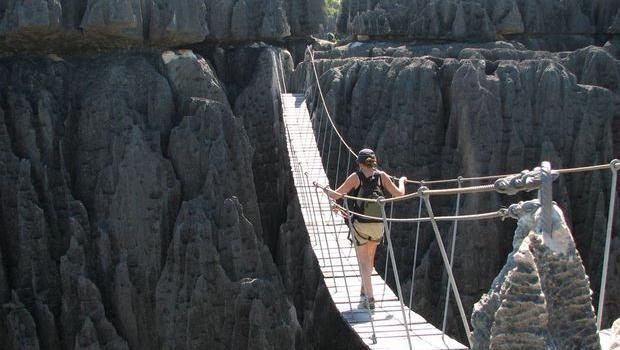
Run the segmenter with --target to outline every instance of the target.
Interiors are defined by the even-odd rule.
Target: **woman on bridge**
[[[357,154],[358,171],[350,174],[343,184],[333,192],[327,192],[331,199],[336,200],[341,198],[345,194],[356,197],[375,199],[384,196],[385,190],[393,197],[403,196],[405,192],[405,185],[406,177],[401,177],[398,182],[398,187],[390,180],[390,176],[384,172],[377,169],[377,157],[372,149],[363,149]],[[356,245],[357,256],[361,271],[362,283],[361,294],[367,308],[374,309],[375,303],[371,280],[371,275],[374,268],[374,262],[377,245],[381,242],[384,232],[384,227],[381,219],[370,219],[352,215],[350,222],[350,234],[353,238]],[[382,216],[381,208],[377,202],[354,201],[351,210],[364,215],[378,218]]]

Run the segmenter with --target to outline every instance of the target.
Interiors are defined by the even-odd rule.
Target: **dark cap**
[[[372,158],[376,158],[374,151],[371,149],[365,148],[367,149],[364,149],[360,150],[357,156],[357,163],[362,163],[366,161],[367,159]]]

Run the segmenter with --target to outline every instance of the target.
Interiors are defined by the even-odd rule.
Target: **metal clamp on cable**
[[[420,197],[428,197],[428,195],[427,191],[429,191],[429,188],[425,186],[420,186],[417,191]]]
[[[522,201],[518,203],[512,204],[506,209],[504,208],[499,210],[506,216],[502,216],[502,220],[509,218],[513,219],[518,220],[525,214],[534,212],[540,208],[541,206],[540,202],[536,199],[534,200],[526,201]]]
[[[495,190],[499,193],[511,195],[514,195],[522,191],[528,192],[540,188],[542,184],[542,173],[543,171],[541,167],[537,167],[532,170],[524,170],[518,174],[509,176],[496,180],[494,184]],[[552,171],[551,173],[554,182],[559,177],[559,173]]]
[[[620,160],[618,159],[614,159],[610,162],[610,166],[612,171],[616,171],[620,170]]]
[[[507,208],[502,208],[498,210],[498,211],[500,218],[501,221],[505,221],[507,219],[512,217],[510,215],[509,217],[509,212]]]

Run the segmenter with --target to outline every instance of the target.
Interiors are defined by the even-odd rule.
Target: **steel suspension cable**
[[[447,271],[449,280],[452,285],[455,298],[463,324],[468,340],[471,349],[473,346],[472,336],[465,312],[462,303],[455,279],[452,272],[441,236],[431,205],[429,196],[421,189],[423,199],[425,203],[427,212],[429,216],[439,247],[446,271]]]
[[[614,216],[618,171],[620,167],[620,160],[615,159],[609,164],[612,172],[612,176],[610,188],[610,196],[608,214],[606,233],[606,238],[604,254],[603,265],[599,295],[598,309],[597,312],[597,329],[600,331],[602,324],[603,313],[606,283],[609,259],[610,252],[611,236]]]
[[[392,267],[397,289],[398,297],[400,304],[403,320],[406,332],[409,348],[411,350],[413,350],[409,328],[406,315],[404,308],[404,303],[401,286],[395,259],[391,237],[390,226],[387,221],[385,209],[385,204],[383,201],[377,200],[380,205],[382,213],[384,230],[387,237],[388,247],[388,254],[391,258]]]
[[[338,226],[337,226],[333,211],[329,207],[330,215],[332,220],[333,226],[335,239],[338,251],[339,258],[344,281],[345,285],[345,289],[350,307],[353,308],[352,305],[349,288],[348,284],[348,280],[346,277],[345,265],[342,256],[342,252],[339,241],[339,237],[336,231]],[[334,282],[336,286],[336,294],[337,292],[337,280],[334,275]],[[327,202],[329,203],[329,195],[325,194],[328,200]],[[318,197],[318,190],[315,190],[315,191]],[[321,206],[319,210],[322,210],[322,206]]]
[[[386,252],[386,256],[384,277],[387,281],[388,265],[389,267],[388,260],[390,255],[390,251],[388,249]],[[393,217],[393,203],[390,203],[390,218],[391,220]],[[384,289],[382,297],[382,302],[384,299],[385,293],[385,289]],[[389,223],[389,227],[391,230],[392,221],[390,220]],[[385,244],[385,238],[386,236],[384,235],[383,239]]]
[[[336,286],[335,277],[333,266],[333,260],[332,260],[328,241],[326,235],[322,234],[324,235],[319,234],[319,242],[320,240],[320,236],[325,236],[326,249],[328,257],[330,269],[331,269],[333,280],[334,278],[334,283]],[[312,202],[311,206],[313,210],[310,211],[312,211],[313,219],[314,217],[315,226],[319,226],[319,222],[316,217],[316,207],[313,202]],[[324,233],[325,231],[325,226],[323,218],[322,213],[318,213],[321,218],[321,220]],[[306,177],[307,182],[309,182],[308,175],[307,171],[304,174]],[[314,193],[317,193],[316,187],[315,189]],[[312,195],[310,195],[311,201],[312,199]],[[317,232],[318,231],[318,227],[316,227]],[[323,252],[322,247],[321,245],[321,249]],[[317,195],[317,200],[318,198],[318,193]]]
[[[339,175],[340,169],[340,164],[342,148],[342,144],[340,142],[339,145],[338,149],[337,166],[335,179],[335,183],[334,181],[335,186],[338,186]]]
[[[336,247],[338,250],[338,256],[340,259],[340,265],[342,268],[342,273],[344,277],[345,283],[345,288],[347,293],[347,297],[349,297],[349,304],[351,301],[349,294],[349,286],[347,282],[346,275],[344,268],[344,262],[342,259],[342,252],[340,249],[340,242],[338,242],[338,236],[335,231],[337,226],[333,225],[334,231],[333,231],[336,242]],[[323,218],[323,207],[319,198],[319,192],[315,187],[314,192],[316,200],[319,205],[319,215],[321,218],[321,222],[323,225],[323,231],[325,234],[325,239],[327,242],[327,230],[325,227],[325,222]],[[332,267],[332,277],[334,281],[334,285],[337,293],[338,293],[338,281]],[[333,211],[329,208],[327,208],[330,212],[333,223],[335,224],[336,222]],[[329,246],[328,244],[327,249],[329,255]]]
[[[445,216],[435,217],[435,221],[452,221],[456,220],[463,221],[471,221],[491,219],[500,218],[505,218],[507,215],[507,210],[503,208],[496,211],[492,212],[473,214],[454,216]],[[387,219],[387,221],[398,222],[410,223],[423,222],[429,222],[432,220],[428,217],[424,217],[420,218],[397,218]],[[331,204],[338,208],[353,215],[358,216],[365,219],[374,220],[379,220],[382,218],[367,215],[356,212],[350,210],[346,211],[344,207],[337,204]]]
[[[473,186],[467,187],[443,189],[432,190],[428,190],[426,193],[430,196],[441,195],[454,195],[460,193],[474,193],[495,192],[495,187],[493,183],[489,185]],[[374,202],[374,199],[344,195],[338,193],[326,186],[322,186],[317,183],[315,186],[319,187],[326,191],[354,200],[366,202]],[[420,195],[417,191],[413,193],[407,194],[402,196],[383,199],[387,203],[392,202],[398,202],[420,197]]]
[[[324,157],[324,153],[325,145],[327,137],[327,133],[328,127],[327,121],[326,120],[325,127],[323,134],[323,139],[321,149],[321,159],[325,158]]]
[[[409,320],[411,324],[411,310],[413,307],[413,303],[412,305],[415,283],[415,270],[417,258],[418,246],[421,221],[417,221],[417,228],[415,236],[414,254],[413,259],[412,265],[411,282],[409,302],[410,311],[409,314]],[[420,197],[419,201],[418,214],[418,219],[422,218],[421,217],[422,205],[422,200]]]
[[[328,147],[326,169],[326,176],[329,183],[329,171],[330,165],[331,151],[333,136],[333,128],[331,131],[330,129],[329,145]]]
[[[311,64],[314,75],[316,80],[317,88],[320,98],[329,121],[331,124],[333,129],[336,133],[340,140],[345,146],[351,154],[355,156],[357,154],[353,150],[344,139],[340,132],[338,131],[329,111],[321,88],[320,81],[317,70],[315,64],[314,55],[309,45],[306,51],[308,52],[311,60]]]
[[[442,337],[445,336],[446,327],[447,319],[447,315],[449,303],[451,286],[449,280],[447,283],[444,310],[442,325]],[[452,268],[454,261],[454,257],[456,237],[458,225],[458,220],[453,221],[453,228],[451,244],[451,250],[449,264],[450,262],[450,268]],[[461,195],[459,192],[457,195],[456,202],[455,217],[459,217]],[[462,185],[461,181],[458,181],[458,187],[460,188]]]

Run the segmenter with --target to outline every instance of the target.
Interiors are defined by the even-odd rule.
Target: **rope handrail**
[[[496,211],[476,214],[459,215],[435,217],[434,220],[439,221],[470,221],[492,219],[497,218],[501,218],[503,219],[508,217],[508,210],[503,208]],[[348,210],[343,206],[333,202],[333,206],[344,212],[347,212],[357,217],[372,220],[383,221],[382,217],[371,216],[359,213],[349,209]],[[419,218],[386,218],[385,220],[389,222],[419,223],[426,222],[430,222],[432,218],[426,217],[421,217]]]
[[[425,193],[427,193],[431,196],[444,195],[452,195],[460,193],[478,193],[491,192],[495,191],[495,186],[491,184],[489,185],[475,186],[456,188],[430,190],[422,187],[416,192],[397,197],[387,198],[380,198],[379,201],[384,203],[397,202],[420,197]],[[327,186],[322,186],[315,181],[313,184],[315,187],[319,188],[328,193],[336,194],[342,198],[366,202],[375,202],[379,199],[366,198],[340,194]]]
[[[416,192],[397,197],[387,198],[380,199],[385,203],[404,201],[409,199],[418,198],[422,195],[421,190],[431,196],[460,194],[467,193],[482,193],[495,191],[496,189],[494,184],[489,184],[485,185],[473,186],[455,188],[439,189],[430,190],[422,187]],[[553,170],[552,172],[558,174],[568,174],[582,172],[606,170],[620,167],[620,161],[614,158],[610,163],[598,165],[581,167],[569,168]],[[339,193],[326,186],[321,185],[316,182],[312,182],[314,186],[323,190],[329,193],[336,194],[344,198],[365,202],[374,202],[378,200],[374,199],[358,197]],[[494,178],[498,179],[504,177],[496,176],[490,176],[484,178]],[[438,183],[424,181],[420,184],[427,184]]]

